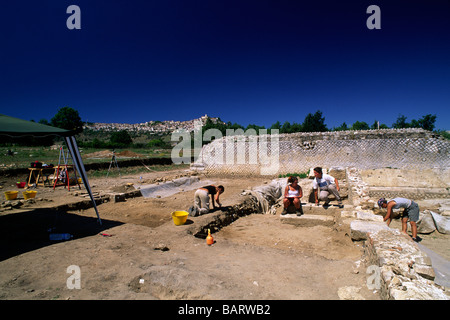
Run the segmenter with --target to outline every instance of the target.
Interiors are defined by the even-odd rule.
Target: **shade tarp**
[[[54,135],[64,137],[70,152],[77,171],[81,177],[83,182],[92,202],[98,218],[98,221],[101,225],[101,221],[95,201],[88,180],[85,170],[74,135],[75,133],[72,131],[45,125],[12,117],[0,114],[0,135],[4,135],[16,137],[28,136],[40,137]]]
[[[11,136],[26,136],[28,135],[38,137],[53,135],[62,136],[70,136],[74,135],[74,131],[67,130],[46,125],[9,116],[0,114],[0,134]]]

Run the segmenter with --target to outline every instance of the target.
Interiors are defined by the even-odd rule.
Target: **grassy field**
[[[31,162],[39,161],[41,163],[57,165],[60,157],[60,149],[53,147],[29,147],[21,146],[19,147],[0,147],[0,170],[22,168],[29,168]],[[128,159],[131,157],[122,157],[117,154],[126,151],[138,154],[145,158],[167,157],[170,158],[171,154],[170,155],[171,150],[165,149],[116,149],[116,157],[119,162],[122,159]],[[84,163],[109,162],[111,161],[111,157],[90,157],[89,155],[95,152],[104,152],[107,150],[97,149],[79,149]],[[68,148],[64,147],[64,156],[66,156]],[[12,153],[12,155],[7,154],[9,149]],[[63,163],[63,159],[61,156],[61,163]]]
[[[6,173],[8,169],[25,169],[30,167],[30,163],[36,161],[57,166],[59,160],[60,152],[59,148],[43,147],[20,147],[11,148],[5,147],[0,147],[0,177],[2,172]],[[119,161],[131,159],[130,157],[123,157],[117,156],[117,160],[120,166],[118,170],[113,163],[110,170],[106,169],[97,169],[87,171],[88,177],[105,177],[106,175],[113,177],[132,175],[138,175],[146,173],[150,171],[154,172],[181,169],[188,169],[190,165],[186,164],[177,165],[173,164],[169,165],[157,165],[121,166]],[[170,154],[171,150],[160,150],[156,149],[152,150],[140,149],[115,149],[117,155],[122,152],[127,153],[131,152],[141,155],[140,159],[163,157],[170,158]],[[91,158],[93,153],[109,153],[110,150],[98,149],[80,149],[84,164],[95,163],[111,163],[112,156],[105,157],[101,158],[97,157]],[[21,181],[26,181],[28,175],[18,174],[17,179]],[[13,155],[8,155],[8,150],[12,151]],[[67,155],[67,148],[64,148],[64,154]],[[61,157],[61,163],[64,161]],[[73,163],[69,160],[69,164]]]

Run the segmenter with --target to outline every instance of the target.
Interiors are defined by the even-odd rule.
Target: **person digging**
[[[387,208],[387,213],[384,218],[384,221],[387,221],[387,225],[389,226],[392,220],[392,210],[395,209],[403,208],[402,217],[402,233],[406,234],[409,236],[407,232],[407,226],[408,218],[411,226],[412,236],[412,240],[419,243],[422,239],[417,236],[417,223],[416,223],[419,219],[419,208],[418,204],[413,201],[409,199],[403,198],[398,197],[388,201],[384,198],[381,198],[377,201],[380,208]]]
[[[210,209],[210,196],[212,201],[213,209],[216,209],[215,201],[219,207],[223,207],[220,202],[219,197],[224,191],[224,187],[221,185],[217,186],[213,185],[209,185],[198,189],[197,190],[194,195],[194,205],[188,209],[189,216],[195,217],[201,215],[209,213]]]

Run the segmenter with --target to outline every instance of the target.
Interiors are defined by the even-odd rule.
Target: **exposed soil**
[[[212,235],[216,242],[209,247],[204,239],[195,237],[187,230],[220,212],[212,212],[210,217],[190,217],[185,225],[175,226],[169,213],[176,210],[186,210],[192,204],[194,191],[185,191],[166,198],[129,198],[122,202],[107,202],[98,206],[103,225],[97,223],[94,209],[55,211],[49,208],[81,200],[85,191],[73,185],[69,190],[63,187],[37,187],[37,199],[20,207],[0,212],[0,271],[0,299],[338,299],[343,296],[337,293],[350,288],[354,299],[379,299],[378,293],[367,289],[365,267],[358,265],[362,256],[362,243],[353,243],[345,229],[321,226],[303,227],[282,223],[279,215],[253,214],[240,218]],[[185,170],[161,172],[150,172],[139,177],[99,178],[90,180],[94,192],[100,194],[110,191],[121,192],[134,190],[133,185],[175,178],[187,174]],[[263,176],[247,179],[234,178],[200,177],[226,186],[220,202],[226,207],[240,202],[242,190],[261,185],[268,181]],[[73,264],[80,267],[81,289],[69,289],[66,282],[71,275],[66,269]],[[49,231],[54,232],[67,232],[75,236],[71,241],[51,242],[48,238]],[[14,177],[2,181],[3,191],[16,190]]]

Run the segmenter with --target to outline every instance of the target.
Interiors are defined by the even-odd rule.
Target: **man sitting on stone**
[[[416,242],[423,240],[417,236],[417,225],[416,223],[419,219],[419,205],[412,200],[398,197],[388,201],[384,198],[380,198],[378,201],[379,208],[387,208],[387,213],[385,217],[384,216],[384,221],[388,221],[387,222],[388,227],[392,220],[392,210],[395,209],[403,208],[402,217],[402,233],[407,234],[407,222],[409,218],[412,234],[412,239]]]
[[[331,176],[332,175],[324,174],[321,167],[317,167],[313,169],[315,177],[313,181],[313,185],[315,200],[316,205],[319,205],[319,200],[325,201],[324,206],[325,208],[329,206],[330,201],[328,197],[331,192],[335,197],[339,204],[339,208],[343,208],[342,202],[341,198],[339,194],[340,186],[339,188],[338,180]]]

